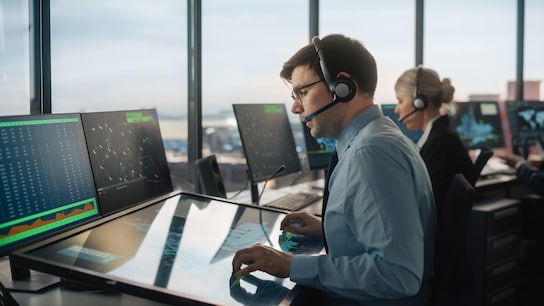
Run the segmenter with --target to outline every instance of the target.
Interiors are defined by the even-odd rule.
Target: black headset
[[[356,91],[354,82],[350,78],[344,77],[335,77],[333,80],[330,76],[326,65],[322,47],[320,39],[316,36],[312,38],[312,42],[318,55],[319,60],[322,73],[325,81],[330,91],[333,96],[335,102],[345,102],[349,101],[354,97]]]
[[[415,83],[413,93],[413,106],[415,110],[420,111],[425,110],[428,104],[428,100],[427,96],[420,94],[419,93],[419,85],[421,72],[424,66],[420,65],[419,64],[416,68],[416,72]]]

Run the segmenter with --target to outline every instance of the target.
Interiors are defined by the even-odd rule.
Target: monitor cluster
[[[509,131],[512,137],[511,142],[515,153],[518,146],[525,147],[534,145],[538,142],[543,142],[544,128],[544,101],[505,101],[505,110],[501,110],[501,105],[495,101],[469,101],[467,102],[457,102],[450,105],[449,112],[450,121],[454,130],[458,133],[464,145],[467,150],[490,149],[496,149],[505,148],[507,144],[505,130]],[[404,134],[416,143],[424,133],[420,130],[414,131],[407,129],[405,125],[398,121],[398,116],[395,112],[396,104],[381,104],[383,114],[390,117],[399,127]]]
[[[538,101],[515,101],[506,103],[508,119],[510,126],[510,130],[513,136],[513,143],[520,146],[533,145],[538,142],[542,142],[542,137],[544,134],[544,102]]]
[[[453,128],[457,131],[463,143],[468,150],[482,149],[487,148],[500,148],[505,147],[505,143],[501,117],[498,103],[494,101],[473,101],[456,103],[450,109],[450,117]]]
[[[505,113],[502,113],[498,103],[493,101],[476,101],[456,103],[450,110],[450,116],[453,127],[457,130],[467,149],[473,149],[492,148],[490,149],[502,148],[506,146],[505,136],[509,130],[513,152],[519,151],[520,147],[524,147],[521,151],[528,151],[527,147],[535,144],[541,140],[542,135],[544,135],[544,102],[540,101],[505,101],[504,108]]]
[[[17,248],[71,228],[82,225],[172,191],[172,185],[161,137],[156,110],[142,110],[109,112],[15,116],[0,117],[0,256],[7,255]]]
[[[249,181],[253,184],[300,171],[302,169],[291,127],[284,104],[274,103],[266,104],[233,104],[234,111],[248,167]],[[509,127],[512,137],[512,145],[531,145],[541,140],[544,130],[544,102],[536,101],[513,101],[505,103],[507,114],[501,115],[501,105],[495,101],[469,101],[450,104],[449,115],[452,127],[459,135],[464,145],[467,150],[496,149],[505,148],[507,144],[504,131]],[[310,129],[302,121],[302,132],[308,165],[311,170],[327,168],[331,155],[336,145],[335,139],[329,138],[314,138],[310,133]],[[406,126],[400,122],[398,116],[395,112],[396,103],[381,104],[382,113],[391,118],[408,138],[417,143],[424,133],[420,130],[408,130]]]

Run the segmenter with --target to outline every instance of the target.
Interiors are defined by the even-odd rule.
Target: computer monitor
[[[82,120],[99,201],[103,215],[109,215],[173,191],[170,173],[167,162],[156,110],[151,109],[105,112],[81,113]]]
[[[255,186],[256,183],[267,181],[273,177],[275,178],[289,174],[300,172],[302,168],[296,148],[295,140],[293,134],[286,110],[285,104],[275,103],[267,103],[263,104],[233,104],[234,113],[237,121],[240,137],[245,154],[248,168],[250,182]],[[255,196],[253,195],[254,202],[258,202]]]
[[[544,101],[507,101],[505,104],[506,106],[508,121],[510,127],[510,131],[515,145],[523,145],[521,146],[533,145],[544,136]]]
[[[505,145],[502,124],[498,102],[494,101],[472,101],[468,102],[457,102],[451,105],[450,110],[450,118],[452,126],[458,133],[466,149],[468,150],[503,148]]]
[[[94,220],[101,217],[80,116],[80,114],[57,114],[53,115],[16,116],[0,117],[0,257],[8,255],[18,248]],[[13,279],[25,278],[30,274],[23,272],[26,276],[12,275]]]
[[[406,125],[399,121],[399,116],[395,113],[395,109],[397,104],[381,104],[381,107],[383,114],[391,118],[396,125],[401,129],[402,133],[410,139],[415,143],[417,143],[421,137],[423,133],[423,131],[419,130],[409,130],[406,126]]]
[[[232,259],[237,250],[260,243],[291,254],[316,255],[323,249],[323,242],[321,238],[298,235],[280,230],[285,213],[274,210],[230,202],[225,199],[185,193],[180,193],[169,198],[82,231],[60,238],[55,237],[46,242],[20,250],[14,254],[14,262],[42,272],[50,273],[92,286],[109,288],[171,305],[280,305],[289,304],[287,293],[296,285],[288,278],[279,278],[256,270],[240,280],[232,275]]]
[[[309,129],[303,121],[302,123],[302,127],[305,147],[308,161],[308,165],[311,170],[320,169],[327,169],[332,155],[336,147],[336,140],[333,138],[314,138],[310,133],[310,127]]]

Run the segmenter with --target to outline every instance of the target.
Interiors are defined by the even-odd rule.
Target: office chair
[[[487,148],[488,149],[482,149],[480,153],[477,157],[474,163],[474,168],[473,177],[469,178],[467,178],[469,182],[472,186],[475,186],[476,182],[480,176],[481,173],[486,164],[493,154],[493,152],[491,149]]]
[[[466,233],[468,217],[475,200],[475,189],[466,179],[462,174],[458,173],[453,177],[444,203],[440,211],[437,211],[437,231],[435,243],[435,260],[434,262],[435,272],[432,284],[431,306],[460,305],[458,299],[460,299],[462,292],[469,287],[471,274],[467,256],[466,255]]]

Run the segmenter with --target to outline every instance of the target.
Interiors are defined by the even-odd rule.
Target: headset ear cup
[[[334,88],[334,94],[336,97],[337,101],[342,102],[347,102],[351,100],[355,95],[355,86],[354,82],[350,79],[345,77],[338,77],[336,80]]]
[[[425,109],[427,105],[427,100],[426,96],[419,95],[415,97],[413,101],[413,106],[416,110],[420,111]]]

